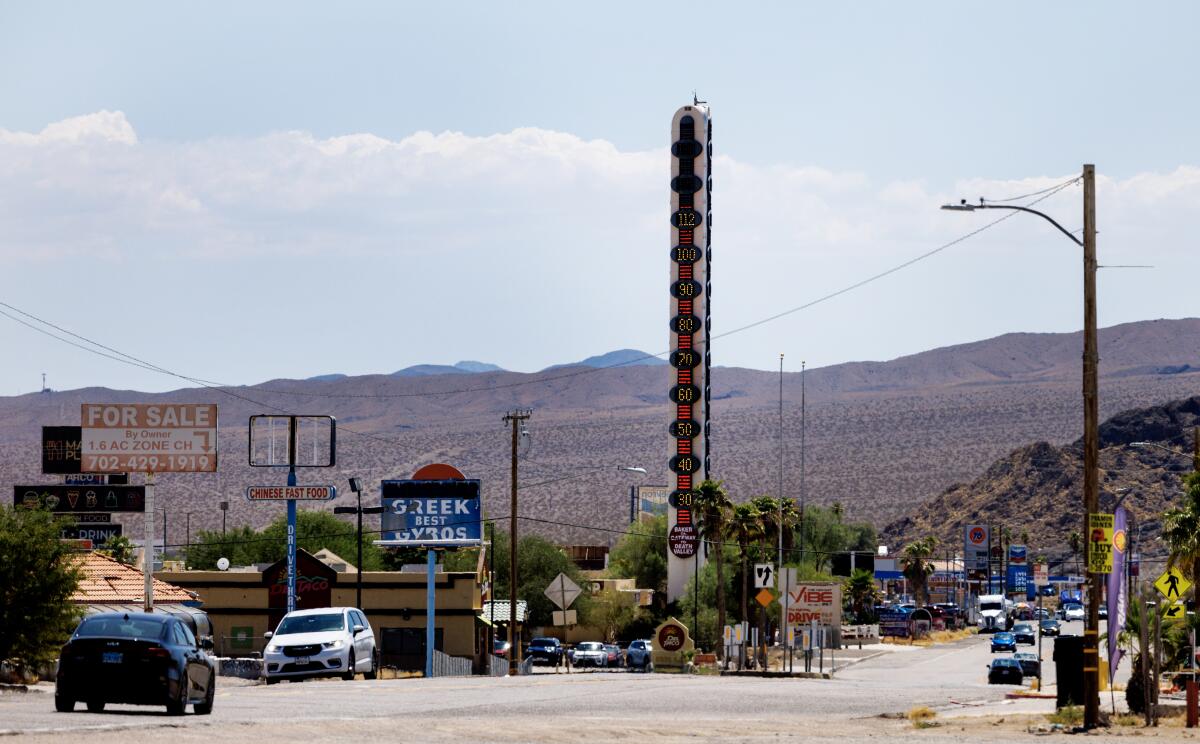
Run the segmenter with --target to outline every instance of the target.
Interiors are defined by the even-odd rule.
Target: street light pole
[[[1081,178],[1083,183],[1083,241],[1045,213],[1023,206],[984,203],[975,204],[943,205],[943,209],[958,211],[973,211],[977,209],[1005,209],[1029,213],[1043,218],[1083,249],[1084,331],[1084,346],[1082,362],[1082,392],[1084,407],[1083,465],[1084,469],[1083,500],[1083,535],[1090,538],[1090,515],[1098,511],[1099,493],[1098,464],[1098,395],[1097,372],[1098,368],[1096,294],[1095,276],[1097,268],[1096,246],[1095,171],[1094,164],[1084,164]],[[1083,643],[1084,665],[1084,727],[1090,729],[1099,725],[1099,692],[1098,613],[1103,574],[1091,571],[1089,564],[1088,577],[1089,594]]]
[[[363,524],[362,520],[364,514],[381,514],[384,510],[383,506],[363,508],[361,500],[362,494],[362,484],[360,478],[349,478],[350,489],[357,495],[357,507],[334,507],[333,514],[357,514],[357,520],[356,602],[355,607],[361,610],[365,610],[362,600],[363,580]]]

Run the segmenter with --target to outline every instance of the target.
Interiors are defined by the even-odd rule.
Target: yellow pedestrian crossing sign
[[[1153,584],[1166,599],[1171,600],[1182,598],[1192,586],[1191,582],[1174,566],[1166,570]]]

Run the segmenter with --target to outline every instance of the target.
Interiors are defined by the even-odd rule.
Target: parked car
[[[1022,684],[1024,675],[1020,664],[1017,659],[1009,657],[1001,657],[992,660],[988,668],[988,684]]]
[[[493,642],[493,654],[506,659],[508,658],[511,645],[508,641],[500,638],[495,638]]]
[[[1013,628],[1011,632],[1014,637],[1015,643],[1022,643],[1030,645],[1035,645],[1037,638],[1037,634],[1034,626],[1029,623],[1017,623]]]
[[[539,637],[531,640],[526,650],[525,657],[531,660],[532,664],[547,664],[558,666],[563,662],[564,654],[564,647],[557,638]]]
[[[191,703],[197,715],[211,714],[215,694],[216,666],[205,651],[212,648],[211,640],[198,641],[188,625],[171,615],[142,613],[103,613],[84,618],[60,652],[55,692],[55,709],[60,712],[71,712],[78,701],[84,701],[90,713],[102,712],[107,702],[146,705],[165,705],[169,714],[182,715]]]
[[[1021,667],[1023,675],[1029,677],[1040,677],[1041,665],[1041,661],[1036,654],[1028,652],[1021,652],[1013,654],[1013,658],[1017,660]]]
[[[629,643],[627,651],[627,666],[630,671],[640,670],[643,671],[650,671],[653,669],[652,658],[652,642],[648,640],[635,640]]]
[[[999,651],[1005,651],[1016,652],[1016,642],[1013,633],[1005,631],[995,633],[992,637],[990,649],[991,653],[995,653]]]
[[[604,647],[608,655],[607,658],[607,666],[616,667],[622,666],[623,660],[623,656],[620,648],[615,644],[605,644]]]
[[[300,679],[323,676],[340,676],[346,680],[352,680],[359,671],[368,679],[376,679],[379,666],[379,660],[373,631],[362,612],[356,608],[336,607],[300,610],[285,615],[276,630],[265,634],[269,642],[264,650],[264,677],[269,685],[285,679]]]
[[[593,666],[598,668],[608,666],[609,655],[605,645],[599,642],[582,642],[575,645],[571,652],[571,662],[573,666],[578,667]]]
[[[1060,633],[1060,625],[1058,621],[1052,618],[1041,620],[1040,627],[1041,633],[1046,636],[1058,636]]]

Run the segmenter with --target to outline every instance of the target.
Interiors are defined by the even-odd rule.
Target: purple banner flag
[[[1116,509],[1114,517],[1113,542],[1112,548],[1113,562],[1112,570],[1108,575],[1106,591],[1108,618],[1108,650],[1110,685],[1115,675],[1122,653],[1118,645],[1118,635],[1125,625],[1128,605],[1125,577],[1126,558],[1128,547],[1127,519],[1128,515],[1126,510],[1123,506]]]

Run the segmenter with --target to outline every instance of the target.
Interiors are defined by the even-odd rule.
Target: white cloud
[[[0,257],[9,265],[83,266],[117,284],[131,265],[146,273],[165,263],[228,268],[214,282],[240,288],[248,298],[263,266],[310,286],[368,287],[377,293],[376,322],[354,314],[365,338],[391,334],[387,313],[444,316],[444,322],[426,319],[422,350],[454,341],[441,362],[466,356],[527,369],[628,345],[659,352],[666,343],[668,164],[666,149],[625,153],[608,142],[530,127],[487,136],[418,132],[397,141],[366,132],[322,139],[297,131],[179,143],[141,140],[122,113],[103,111],[50,124],[37,134],[0,130]],[[749,164],[724,153],[715,160],[714,240],[718,330],[784,310],[886,269],[986,223],[994,214],[950,214],[937,210],[946,201],[1027,194],[1061,182],[1071,175],[933,185],[920,178],[881,183],[865,173],[833,171],[812,163]],[[1072,303],[1074,254],[1035,220],[1012,219],[927,263],[814,311],[722,343],[723,363],[753,365],[763,343],[811,345],[810,362],[882,357],[1010,330],[1068,329],[1077,325]],[[1186,277],[1195,273],[1198,254],[1188,224],[1200,205],[1200,168],[1184,164],[1174,171],[1099,181],[1102,262],[1155,263],[1161,270],[1148,278],[1119,276],[1102,306],[1102,322],[1188,314]],[[1074,187],[1042,204],[1072,229],[1079,227],[1079,189]],[[437,361],[430,352],[367,364],[378,371],[398,368],[402,362]],[[236,326],[256,310],[230,306],[225,326]],[[460,303],[446,308],[448,285],[466,289]],[[509,309],[513,286],[532,299]],[[281,369],[249,375],[249,380],[303,371]],[[488,329],[504,321],[512,338]],[[248,380],[241,369],[223,377]]]

